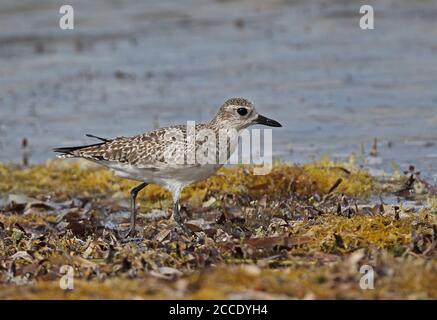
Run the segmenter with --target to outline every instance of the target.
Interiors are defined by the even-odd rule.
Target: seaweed
[[[141,213],[136,238],[126,241],[118,236],[118,230],[127,225],[129,213],[128,202],[129,190],[135,183],[117,178],[104,169],[82,161],[71,162],[49,161],[45,164],[27,167],[0,164],[0,194],[3,199],[0,203],[0,299],[46,299],[133,298],[223,299],[246,298],[264,299],[279,298],[323,299],[332,298],[437,299],[437,221],[435,196],[428,187],[427,205],[412,208],[402,205],[389,205],[371,200],[385,190],[399,190],[408,180],[408,176],[392,179],[393,187],[387,187],[387,181],[381,182],[349,163],[337,163],[326,157],[319,161],[299,166],[277,161],[268,175],[260,176],[253,175],[251,166],[223,167],[215,176],[186,188],[182,197],[182,210],[187,226],[196,233],[191,236],[182,233],[171,217],[170,194],[159,186],[149,186],[139,196]],[[375,273],[374,290],[361,289],[361,266],[371,266]],[[60,282],[65,275],[65,266],[70,267],[74,275],[74,289],[61,289]]]

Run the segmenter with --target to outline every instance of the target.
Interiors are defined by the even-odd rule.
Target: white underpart
[[[140,168],[128,164],[124,164],[109,162],[101,163],[111,169],[115,175],[124,178],[159,185],[169,190],[172,194],[174,203],[178,200],[181,192],[184,187],[194,182],[203,180],[214,174],[221,166],[219,165],[200,165],[173,167],[174,166],[155,168]]]

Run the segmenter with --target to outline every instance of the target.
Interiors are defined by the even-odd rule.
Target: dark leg
[[[174,219],[179,225],[183,224],[182,217],[181,219],[179,208],[179,200],[175,202],[173,206],[173,215]]]
[[[132,189],[130,193],[131,195],[131,208],[130,225],[128,231],[124,236],[125,237],[129,237],[127,236],[132,235],[135,233],[136,217],[137,212],[136,207],[136,198],[139,192],[149,184],[146,183],[141,183],[141,184]]]
[[[178,200],[174,203],[173,208],[173,215],[174,219],[182,229],[184,232],[190,235],[194,233],[183,223],[183,222],[182,218],[180,214],[179,205],[179,200]]]

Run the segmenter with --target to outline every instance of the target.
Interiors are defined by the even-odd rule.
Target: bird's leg
[[[179,200],[177,200],[174,202],[173,209],[173,215],[174,219],[184,232],[190,235],[194,233],[183,223],[183,222],[182,218],[180,214],[179,204]]]
[[[174,219],[179,225],[183,224],[183,222],[180,214],[179,205],[179,200],[178,200],[174,202],[173,209],[173,215]]]
[[[131,209],[130,224],[129,228],[127,232],[124,236],[125,238],[129,236],[129,235],[133,235],[135,231],[136,219],[137,210],[136,209],[136,198],[139,192],[149,184],[145,183],[141,183],[141,184],[133,188],[130,193],[131,197]]]

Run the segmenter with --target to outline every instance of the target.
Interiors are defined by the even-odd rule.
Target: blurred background
[[[281,159],[298,163],[317,159],[324,154],[330,154],[332,158],[342,160],[354,153],[377,174],[393,171],[395,162],[403,170],[411,163],[426,176],[437,178],[437,0],[381,0],[377,1],[325,0],[302,1],[282,0],[190,0],[183,1],[107,0],[71,0],[67,2],[51,0],[0,0],[0,162],[21,162],[23,138],[27,138],[31,164],[54,157],[51,148],[93,142],[83,134],[88,133],[109,137],[135,135],[158,127],[190,120],[205,121],[210,119],[225,99],[235,96],[244,96],[254,101],[259,111],[280,121],[284,127],[273,131],[273,154]],[[364,4],[373,5],[375,12],[375,30],[362,31],[359,27],[359,7]],[[75,17],[75,30],[60,30],[59,25],[59,7],[65,4],[73,5]],[[376,155],[374,143],[376,137],[378,142]]]

